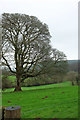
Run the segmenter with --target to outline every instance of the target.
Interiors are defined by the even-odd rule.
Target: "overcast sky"
[[[51,40],[51,44],[53,48],[57,48],[59,50],[64,52],[69,60],[72,59],[78,59],[78,0],[0,0],[0,12],[1,14],[5,12],[10,13],[23,13],[28,15],[32,15],[38,17],[39,20],[48,25],[49,29],[50,32],[52,37]]]

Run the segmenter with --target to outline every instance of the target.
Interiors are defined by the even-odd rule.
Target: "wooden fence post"
[[[21,117],[21,107],[20,106],[12,105],[14,106],[7,107],[5,108],[5,112],[4,116],[5,120],[8,118],[9,119],[13,118],[15,120],[16,118],[20,119]]]

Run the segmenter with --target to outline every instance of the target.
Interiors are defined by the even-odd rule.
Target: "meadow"
[[[46,85],[31,87],[22,87],[22,90],[24,91],[18,92],[13,92],[14,88],[6,89],[6,90],[2,92],[2,105],[5,106],[17,105],[21,106],[21,118],[78,118],[78,87],[77,85],[73,86],[72,87],[70,82],[66,82],[57,84]]]

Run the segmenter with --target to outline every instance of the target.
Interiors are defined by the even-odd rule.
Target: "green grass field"
[[[78,118],[78,86],[71,86],[70,82],[64,82],[66,83],[55,84],[47,85],[32,87],[25,87],[21,88],[24,90],[21,92],[13,92],[12,93],[13,89],[8,89],[4,92],[2,94],[2,100],[3,106],[20,105],[21,107],[21,117],[24,118]],[[10,101],[10,103],[7,102]],[[46,96],[48,97],[45,97]]]

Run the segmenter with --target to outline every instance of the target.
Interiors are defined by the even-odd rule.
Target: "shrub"
[[[2,75],[2,90],[6,89],[7,88],[11,88],[12,87],[12,83],[11,82],[8,78],[8,75]]]
[[[69,71],[71,72],[68,72],[64,79],[66,80],[64,81],[71,81],[73,86],[75,83],[76,85],[76,78],[78,74],[78,73],[74,71]]]

